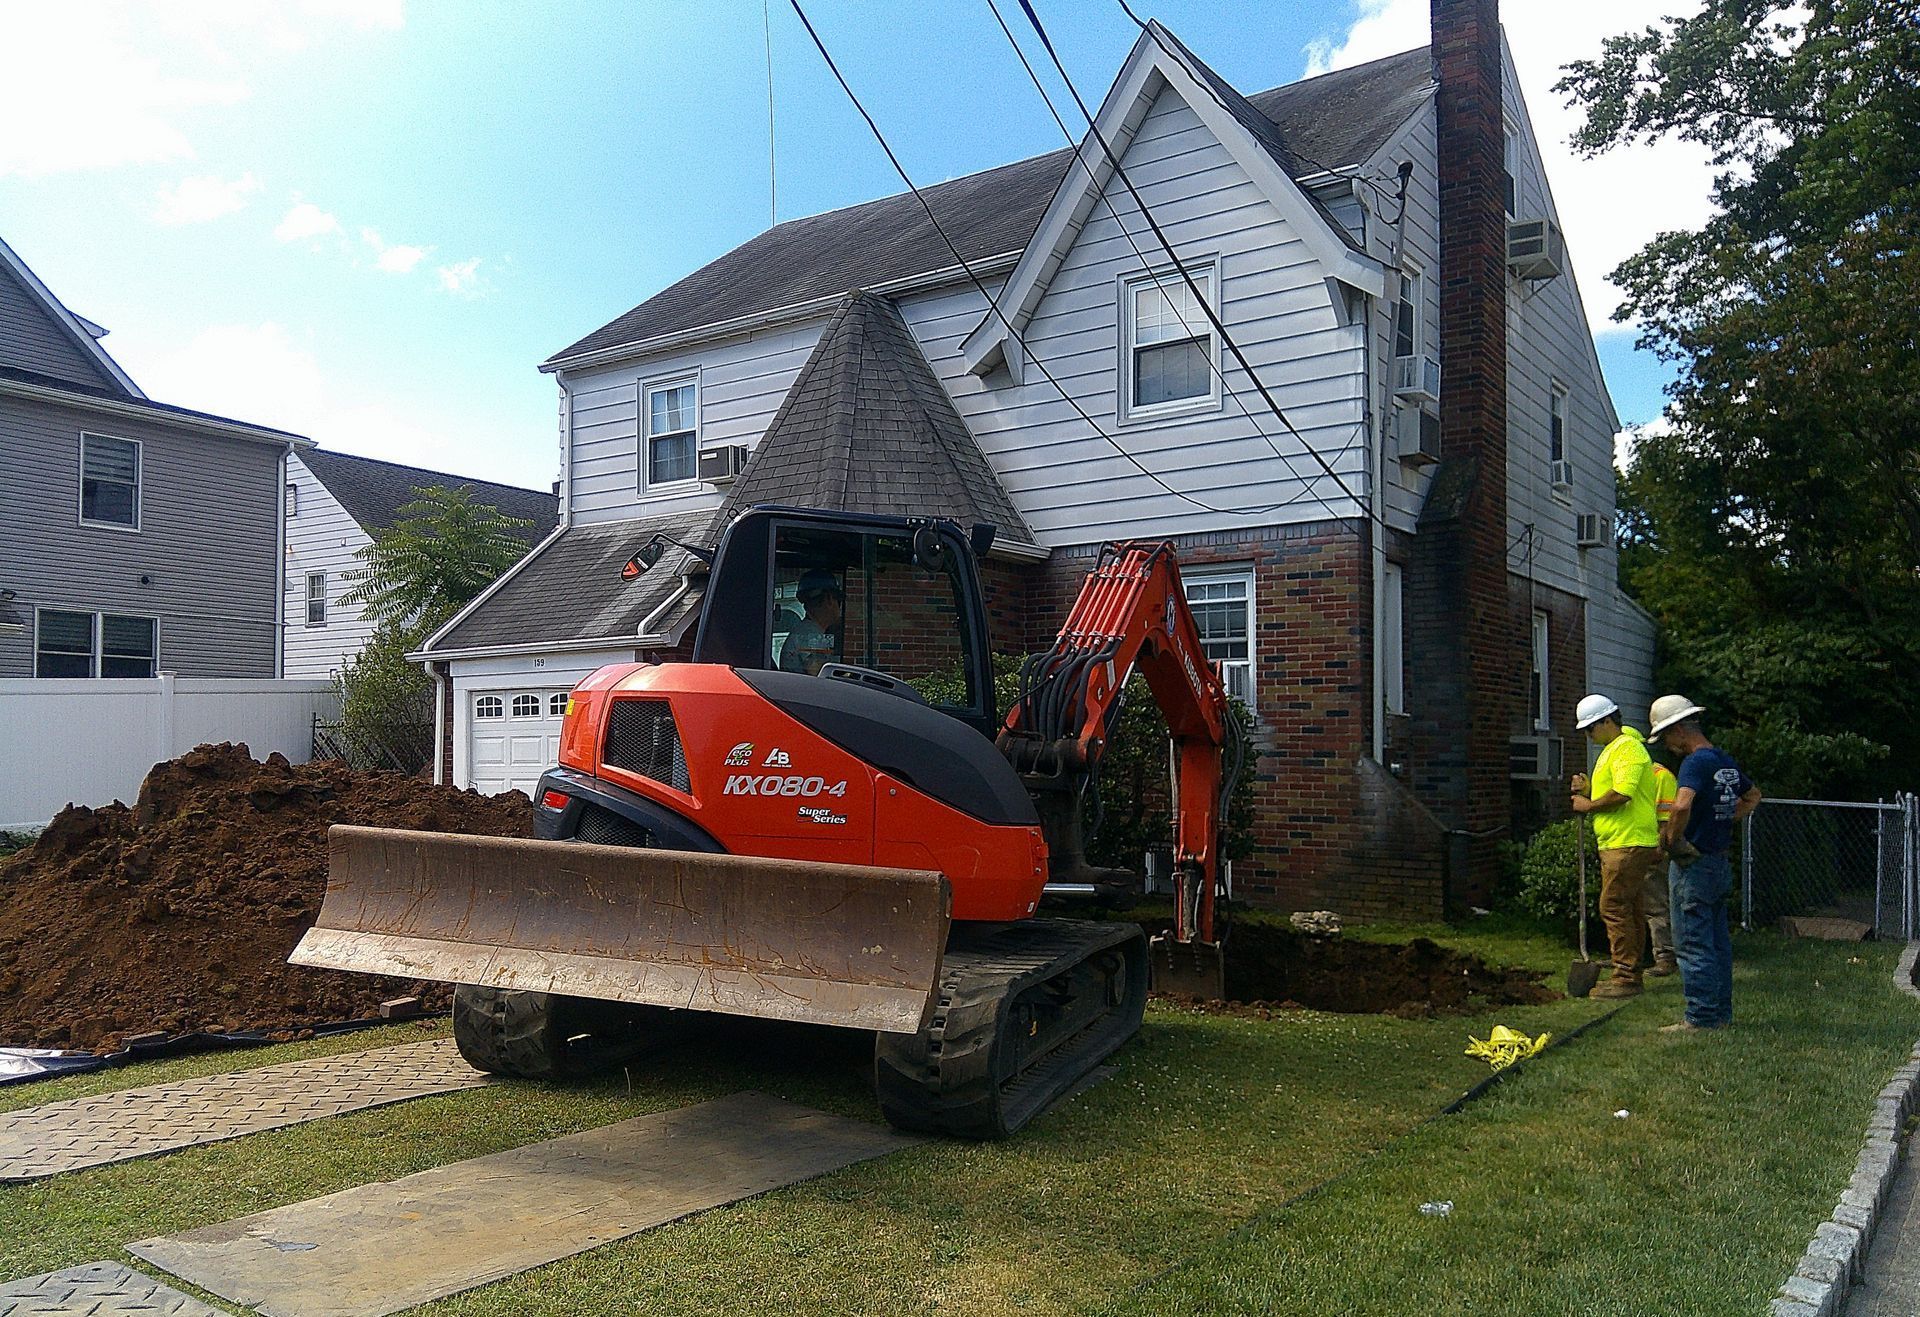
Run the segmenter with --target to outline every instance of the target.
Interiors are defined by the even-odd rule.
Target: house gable
[[[1022,364],[1017,346],[1052,278],[1103,200],[1125,206],[1110,195],[1116,176],[1106,147],[1123,160],[1150,111],[1169,91],[1188,108],[1334,279],[1376,296],[1384,289],[1384,273],[1379,263],[1359,250],[1347,230],[1297,183],[1291,171],[1301,169],[1274,123],[1197,59],[1156,23],[1150,23],[1134,46],[1095,117],[1095,124],[1077,149],[1032,237],[997,300],[1000,313],[989,315],[961,346],[969,370],[979,375],[1004,364],[1013,370]],[[1016,345],[1011,360],[1006,349],[1011,342]]]
[[[141,399],[145,396],[99,344],[93,327],[69,311],[4,242],[0,240],[0,364],[53,381],[107,390],[122,397]]]

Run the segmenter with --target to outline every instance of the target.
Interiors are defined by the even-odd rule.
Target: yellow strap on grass
[[[1496,1025],[1487,1039],[1482,1040],[1469,1037],[1469,1045],[1465,1050],[1466,1055],[1479,1057],[1488,1061],[1494,1070],[1503,1069],[1519,1060],[1536,1055],[1546,1047],[1551,1037],[1549,1032],[1533,1038],[1502,1025]]]

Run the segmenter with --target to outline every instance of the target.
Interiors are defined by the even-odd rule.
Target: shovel
[[[1587,871],[1585,859],[1586,826],[1583,819],[1576,818],[1576,854],[1579,889],[1578,930],[1580,959],[1571,963],[1568,975],[1568,993],[1572,998],[1587,998],[1598,981],[1600,965],[1590,959],[1588,947],[1587,892]]]

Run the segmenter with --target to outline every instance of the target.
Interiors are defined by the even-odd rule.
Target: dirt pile
[[[1421,937],[1405,943],[1380,943],[1301,934],[1289,928],[1239,920],[1228,934],[1226,960],[1227,1011],[1262,1013],[1276,1009],[1304,1007],[1332,1012],[1386,1014],[1407,1018],[1471,1014],[1502,1006],[1535,1004],[1558,999],[1560,994],[1544,985],[1547,972],[1490,965],[1476,956],[1449,950]]]
[[[293,766],[277,753],[264,763],[253,760],[244,745],[206,745],[151,770],[134,806],[70,807],[59,814],[31,846],[0,861],[0,1045],[107,1049],[136,1033],[250,1028],[292,1033],[315,1023],[371,1015],[382,1000],[419,992],[433,1005],[445,1005],[444,988],[286,965],[285,958],[318,912],[326,880],[325,830],[333,822],[508,837],[529,834],[531,805],[519,792],[492,797],[423,783],[396,773],[354,771],[338,761]]]

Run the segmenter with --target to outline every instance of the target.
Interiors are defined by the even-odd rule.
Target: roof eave
[[[541,373],[553,373],[609,363],[629,357],[640,356],[827,314],[836,308],[848,291],[842,291],[746,315],[581,353],[554,355],[539,365]],[[968,282],[967,268],[982,276],[1010,271],[1019,260],[1022,252],[1013,251],[969,261],[966,267],[957,264],[864,286],[870,293],[888,295]]]
[[[314,441],[304,436],[228,419],[173,411],[153,405],[142,399],[119,400],[102,398],[88,393],[31,384],[0,377],[0,394],[46,402],[221,435],[227,437],[295,449],[316,447]]]

